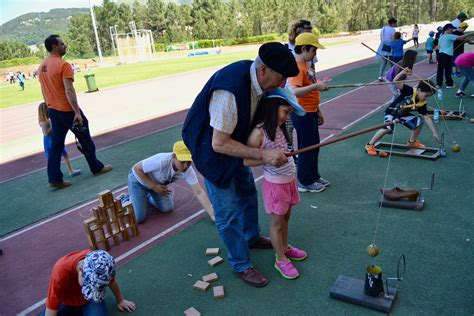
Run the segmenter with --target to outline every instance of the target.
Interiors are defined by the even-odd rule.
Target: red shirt
[[[46,307],[53,310],[58,310],[61,304],[73,306],[81,306],[88,303],[83,296],[78,280],[78,274],[76,268],[79,261],[84,259],[91,250],[83,250],[70,253],[60,258],[52,268],[47,298],[46,303]]]
[[[66,95],[63,79],[71,79],[74,81],[73,71],[71,65],[58,56],[51,55],[45,59],[39,68],[39,79],[48,107],[57,110],[66,112],[73,111],[66,96]]]

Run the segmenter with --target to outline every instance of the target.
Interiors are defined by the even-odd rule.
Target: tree
[[[85,58],[94,55],[94,35],[92,29],[92,23],[91,16],[87,14],[77,15],[73,16],[70,20],[70,25],[69,30],[66,34],[64,39],[68,47],[68,55],[81,58]]]
[[[10,40],[6,41],[0,41],[0,60],[6,60],[16,58],[22,58],[32,56],[34,55],[31,51],[27,45],[21,42],[13,40]]]

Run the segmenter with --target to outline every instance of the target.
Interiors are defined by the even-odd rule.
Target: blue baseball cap
[[[278,87],[278,88],[272,91],[265,94],[265,98],[279,98],[284,100],[290,105],[294,108],[294,112],[299,116],[304,116],[306,113],[304,109],[298,103],[296,97],[291,89],[286,87],[282,88]]]
[[[434,36],[435,34],[435,32],[434,31],[430,31],[429,34],[429,36]]]

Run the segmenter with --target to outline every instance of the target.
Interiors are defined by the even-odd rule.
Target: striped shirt
[[[210,121],[211,127],[223,133],[232,134],[238,122],[238,118],[237,103],[235,97],[231,92],[224,90],[215,90],[212,95],[209,105]],[[255,63],[252,63],[250,68],[251,86],[251,112],[250,110],[252,120],[256,109],[259,98],[263,95],[263,91],[260,86],[257,79]]]
[[[277,183],[287,183],[292,182],[295,176],[296,169],[293,157],[288,157],[288,162],[280,167],[276,167],[272,165],[268,164],[263,165],[263,172],[264,178],[270,182]],[[284,151],[288,151],[288,145],[285,137],[281,128],[277,126],[275,137],[275,141],[271,140],[264,129],[260,123],[256,128],[260,128],[264,136],[264,140],[260,148],[265,149],[281,149]]]

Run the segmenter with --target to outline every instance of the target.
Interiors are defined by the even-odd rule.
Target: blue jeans
[[[57,316],[75,316],[79,315],[88,316],[108,316],[107,306],[104,300],[103,302],[97,303],[89,303],[85,305],[79,306],[60,305]],[[43,310],[40,316],[45,316],[45,310]]]
[[[474,86],[474,68],[472,67],[470,67],[458,66],[462,74],[464,74],[464,78],[459,89],[459,90],[464,92],[469,82],[471,82]]]
[[[228,251],[228,259],[234,270],[241,272],[253,266],[250,261],[250,254],[249,247],[257,240],[260,235],[260,230],[258,222],[258,206],[257,193],[251,169],[242,165],[236,172],[228,188],[220,188],[205,179],[205,183],[209,197],[215,212],[215,223],[220,236],[224,243]]]
[[[308,112],[303,116],[299,116],[294,113],[291,114],[291,118],[295,127],[297,134],[298,149],[300,149],[316,144],[320,143],[319,128],[319,118],[317,112]],[[307,186],[312,184],[321,178],[318,169],[319,148],[306,153],[298,155],[297,166],[297,178],[300,184]]]
[[[132,171],[130,171],[128,178],[128,190],[133,207],[137,223],[142,223],[145,219],[146,215],[147,205],[150,204],[154,207],[158,209],[162,212],[171,212],[174,208],[173,195],[172,193],[168,195],[164,196],[148,188],[140,183]]]
[[[73,125],[74,112],[65,112],[52,109],[48,109],[48,113],[51,120],[51,125],[52,129],[50,134],[52,138],[51,148],[50,146],[47,170],[49,183],[58,183],[63,181],[63,175],[60,169],[61,158],[64,148],[65,137],[67,133]],[[82,148],[85,150],[85,157],[89,166],[90,170],[93,174],[97,173],[105,166],[96,158],[95,146],[90,135],[87,119],[81,110],[81,114],[83,119],[83,126],[87,127],[87,131],[77,136]]]

